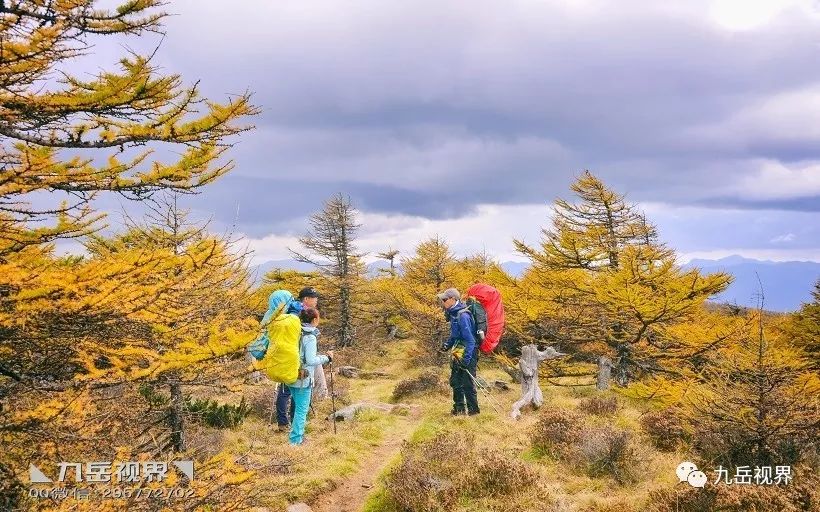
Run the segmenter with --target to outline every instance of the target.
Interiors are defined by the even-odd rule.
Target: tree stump
[[[532,404],[535,409],[539,408],[543,403],[543,395],[538,382],[538,366],[541,361],[561,357],[567,355],[559,352],[551,347],[549,347],[543,351],[538,351],[534,344],[530,344],[523,347],[521,357],[519,361],[519,367],[521,371],[521,380],[522,398],[513,404],[511,417],[516,420],[521,416],[521,409],[527,405]]]

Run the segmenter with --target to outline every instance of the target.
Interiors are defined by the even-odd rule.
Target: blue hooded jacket
[[[476,347],[476,341],[473,333],[475,329],[472,315],[468,313],[458,314],[467,308],[465,304],[459,301],[447,310],[447,316],[450,322],[450,327],[451,331],[450,336],[444,346],[449,350],[455,345],[462,345],[465,349],[462,360],[462,364],[466,366],[470,364]]]
[[[320,366],[328,363],[330,358],[326,355],[321,355],[317,353],[317,338],[319,334],[319,329],[312,325],[302,323],[302,335],[300,341],[300,357],[302,366],[308,370],[309,376],[304,379],[298,380],[289,386],[300,388],[311,387],[314,380],[315,370],[316,366]]]
[[[288,307],[293,301],[293,296],[288,290],[275,290],[269,297],[269,306],[262,320],[262,325],[266,325],[271,319],[276,311],[284,304],[284,311],[286,311]]]

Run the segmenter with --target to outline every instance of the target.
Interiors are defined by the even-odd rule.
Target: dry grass
[[[418,376],[402,380],[395,387],[391,397],[392,401],[396,402],[408,397],[431,392],[442,391],[444,384],[437,368],[423,370]]]
[[[651,505],[647,508],[651,512],[699,512],[709,510],[718,510],[722,512],[811,512],[820,510],[820,478],[806,468],[804,468],[790,485],[715,485],[708,483],[705,488],[700,489],[685,485],[664,488],[652,492]]]
[[[499,509],[510,506],[510,499],[526,495],[537,498],[542,510],[551,510],[552,499],[544,486],[539,483],[537,468],[495,448],[478,448],[473,434],[447,431],[417,445],[410,445],[403,451],[401,463],[391,471],[385,481],[388,498],[401,510],[427,512],[454,510],[460,501],[480,501],[485,509]]]
[[[609,405],[592,404],[595,396],[602,396],[593,389],[543,386],[545,405],[540,412],[527,409],[517,423],[509,418],[512,403],[520,396],[515,385],[514,392],[478,394],[483,413],[474,417],[452,417],[449,413],[452,404],[447,396],[425,393],[404,395],[401,401],[420,406],[420,416],[411,418],[377,412],[364,412],[352,423],[338,423],[339,435],[333,436],[331,424],[321,419],[331,412],[330,400],[316,404],[316,416],[310,419],[308,430],[309,449],[287,447],[286,434],[278,434],[267,422],[273,390],[265,387],[246,387],[245,399],[258,401],[258,410],[237,431],[225,431],[222,438],[213,440],[239,454],[248,454],[251,464],[261,468],[273,461],[284,461],[281,467],[259,471],[257,482],[265,497],[255,505],[282,511],[287,503],[310,500],[343,484],[347,477],[369,463],[373,448],[403,432],[412,431],[404,455],[393,460],[367,499],[365,512],[399,512],[403,507],[394,499],[390,476],[402,471],[405,496],[429,503],[422,496],[434,496],[455,511],[548,510],[558,512],[620,512],[643,511],[672,499],[669,489],[678,489],[674,468],[690,455],[677,445],[664,452],[652,447],[651,433],[641,429],[643,405],[618,396],[615,412]],[[372,379],[335,379],[336,386],[345,386],[348,401],[389,402],[398,383],[422,372],[404,357],[415,345],[410,339],[385,343],[355,364],[364,370],[386,372],[389,377]],[[532,432],[545,429],[544,415],[571,418],[568,424],[578,428],[579,435],[557,429],[543,438],[558,447],[562,442],[573,449],[556,458],[546,456],[544,448],[533,448]],[[457,447],[451,455],[426,452],[422,446],[436,446],[453,434],[469,432],[472,440],[467,448]],[[486,357],[480,361],[479,373],[486,381],[510,379]],[[470,475],[457,478],[458,484],[449,488],[446,480],[434,467],[450,468],[458,474],[466,468],[465,460],[472,461]],[[627,468],[638,472],[627,479],[621,477]],[[447,367],[438,367],[440,377],[446,374]],[[498,473],[515,477],[498,480]],[[430,484],[421,491],[419,482]],[[589,431],[597,434],[582,440]]]

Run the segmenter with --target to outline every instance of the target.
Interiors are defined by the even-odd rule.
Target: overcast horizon
[[[696,1],[683,3],[582,1],[442,2],[385,3],[373,2],[245,2],[230,9],[212,1],[172,1],[167,7],[166,34],[154,60],[165,73],[180,73],[187,84],[200,79],[204,94],[216,102],[250,89],[263,113],[253,120],[256,130],[241,135],[231,153],[237,168],[186,202],[200,218],[212,218],[215,230],[237,229],[255,251],[254,263],[289,257],[287,249],[306,228],[306,217],[334,193],[348,194],[362,213],[361,250],[375,252],[391,245],[406,254],[422,239],[440,233],[460,255],[485,249],[501,261],[522,259],[512,248],[512,237],[538,242],[540,228],[549,224],[548,205],[557,197],[571,198],[569,185],[585,168],[641,206],[684,262],[695,257],[715,259],[733,254],[756,259],[820,261],[820,71],[820,8],[815,1],[754,2]],[[160,43],[158,38],[146,37],[98,44],[95,55],[77,66],[85,72],[112,68],[125,46],[143,51]],[[120,201],[109,197],[100,202],[116,225]]]

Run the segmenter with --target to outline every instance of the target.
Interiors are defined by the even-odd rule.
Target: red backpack
[[[487,331],[480,346],[480,350],[486,354],[492,352],[499,342],[504,330],[505,315],[500,292],[495,288],[487,284],[477,283],[470,287],[467,291],[466,295],[476,299],[481,305],[486,312],[487,322]]]

